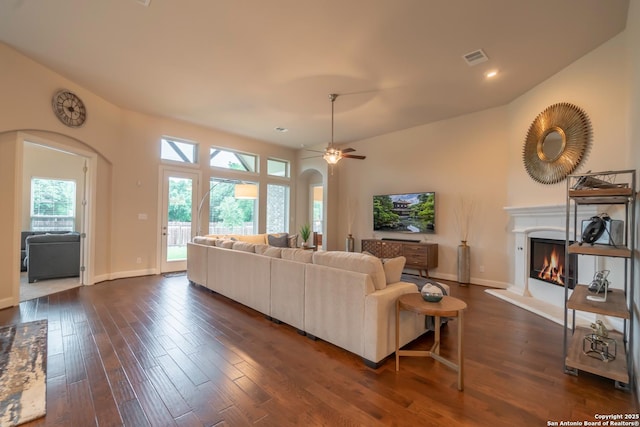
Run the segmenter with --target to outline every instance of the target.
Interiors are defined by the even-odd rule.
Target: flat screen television
[[[424,192],[420,193],[411,193],[380,195],[373,196],[373,215],[374,231],[383,231],[409,233],[435,233],[435,192]]]

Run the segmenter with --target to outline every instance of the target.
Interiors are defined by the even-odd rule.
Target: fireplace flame
[[[558,253],[555,248],[551,252],[550,257],[545,256],[543,263],[543,266],[538,274],[538,278],[555,283],[560,285],[564,285],[564,281],[561,279],[564,274],[563,267],[560,263],[560,257]]]

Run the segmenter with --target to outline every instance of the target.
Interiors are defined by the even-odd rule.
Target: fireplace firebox
[[[575,277],[577,277],[574,270],[576,265],[577,260],[575,254],[570,254],[568,260],[565,259],[565,241],[561,240],[537,238],[530,238],[530,277],[563,287],[567,283],[569,289],[573,289],[575,285]]]

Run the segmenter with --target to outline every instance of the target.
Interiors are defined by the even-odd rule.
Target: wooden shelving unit
[[[630,319],[630,312],[627,306],[627,302],[623,291],[619,289],[611,289],[607,296],[607,301],[603,303],[589,300],[586,297],[593,294],[588,291],[588,285],[577,285],[574,290],[567,303],[567,308],[574,310],[590,312],[604,315],[608,315],[625,319]]]
[[[617,344],[617,354],[614,360],[606,362],[594,358],[583,353],[582,343],[585,337],[592,332],[590,329],[578,327],[574,332],[570,347],[567,354],[565,362],[567,366],[587,372],[612,379],[623,384],[629,384],[630,380],[629,373],[627,367],[627,357],[623,340],[623,335],[615,332],[610,332],[609,337],[615,339]]]
[[[631,355],[633,331],[633,320],[632,305],[634,289],[634,244],[636,221],[635,208],[636,186],[636,170],[624,170],[570,175],[567,181],[566,241],[576,243],[566,244],[566,259],[570,260],[569,254],[584,256],[621,258],[624,262],[624,289],[611,289],[605,302],[590,301],[586,296],[593,295],[586,284],[577,284],[569,297],[569,286],[565,284],[565,334],[564,338],[565,372],[576,376],[580,370],[615,380],[616,388],[631,390],[633,386]],[[582,243],[581,223],[578,218],[578,209],[579,205],[603,205],[603,210],[609,205],[620,205],[624,210],[624,242],[620,246]],[[584,350],[586,337],[593,333],[591,329],[570,327],[569,311],[574,319],[571,325],[575,325],[575,311],[586,312],[623,319],[623,333],[609,331],[609,338],[615,340],[616,354],[615,359],[606,361],[587,355]],[[574,276],[574,283],[578,283],[578,278]]]

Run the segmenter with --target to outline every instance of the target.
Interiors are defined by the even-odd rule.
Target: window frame
[[[253,202],[253,225],[251,234],[257,234],[259,229],[259,211],[260,189],[260,183],[257,181],[249,181],[240,179],[219,177],[220,176],[211,176],[208,181],[209,185],[208,204],[209,212],[206,224],[207,235],[208,234],[212,224],[213,208],[212,204],[213,202],[213,195],[218,184],[214,186],[214,182],[234,185],[234,191],[235,189],[235,185],[242,184],[249,184],[256,185],[258,189],[258,195],[256,199],[251,199]],[[230,232],[217,233],[214,225],[213,227],[212,234],[234,234],[247,235],[243,233],[241,234],[233,231],[229,233]],[[234,194],[235,201],[243,199],[236,199]]]
[[[167,136],[162,136],[160,139],[160,158],[161,162],[169,164],[177,165],[194,168],[195,167],[199,167],[199,156],[200,144],[197,142],[184,139],[171,137]],[[173,159],[169,159],[162,157],[163,150],[163,146],[165,141],[171,143],[176,143],[185,144],[189,145],[193,147],[193,162],[183,161]],[[180,157],[180,154],[177,155]]]
[[[75,179],[63,178],[55,178],[32,176],[30,183],[30,204],[29,208],[30,212],[29,221],[31,230],[35,230],[40,227],[34,226],[34,219],[60,218],[72,221],[71,229],[54,227],[56,231],[74,231],[76,228],[76,224],[78,212],[78,205],[77,201],[78,195],[78,184]],[[71,207],[72,215],[46,215],[40,214],[36,215],[35,210],[36,198],[34,195],[34,181],[51,181],[71,183],[73,184],[73,197],[71,197]],[[47,229],[52,230],[52,228],[47,225]]]
[[[267,160],[267,176],[272,177],[278,179],[283,179],[290,180],[291,176],[291,163],[290,161],[272,157],[268,157]],[[269,163],[271,162],[277,162],[281,163],[285,165],[285,175],[283,176],[269,173]]]
[[[260,156],[257,154],[233,149],[225,147],[210,145],[208,154],[209,158],[208,164],[210,169],[225,171],[230,171],[252,175],[260,175]],[[242,159],[238,156],[250,156],[254,158],[253,170],[235,169],[229,167],[214,165],[212,164],[213,156],[213,151],[217,151],[231,154],[235,156],[240,164],[242,165],[246,163],[246,159]]]
[[[280,182],[266,182],[265,202],[266,206],[265,219],[265,230],[267,233],[290,232],[291,201],[291,187],[288,183]],[[284,202],[284,225],[283,229],[279,230],[270,230],[269,227],[269,186],[282,187],[286,189],[286,199]]]

